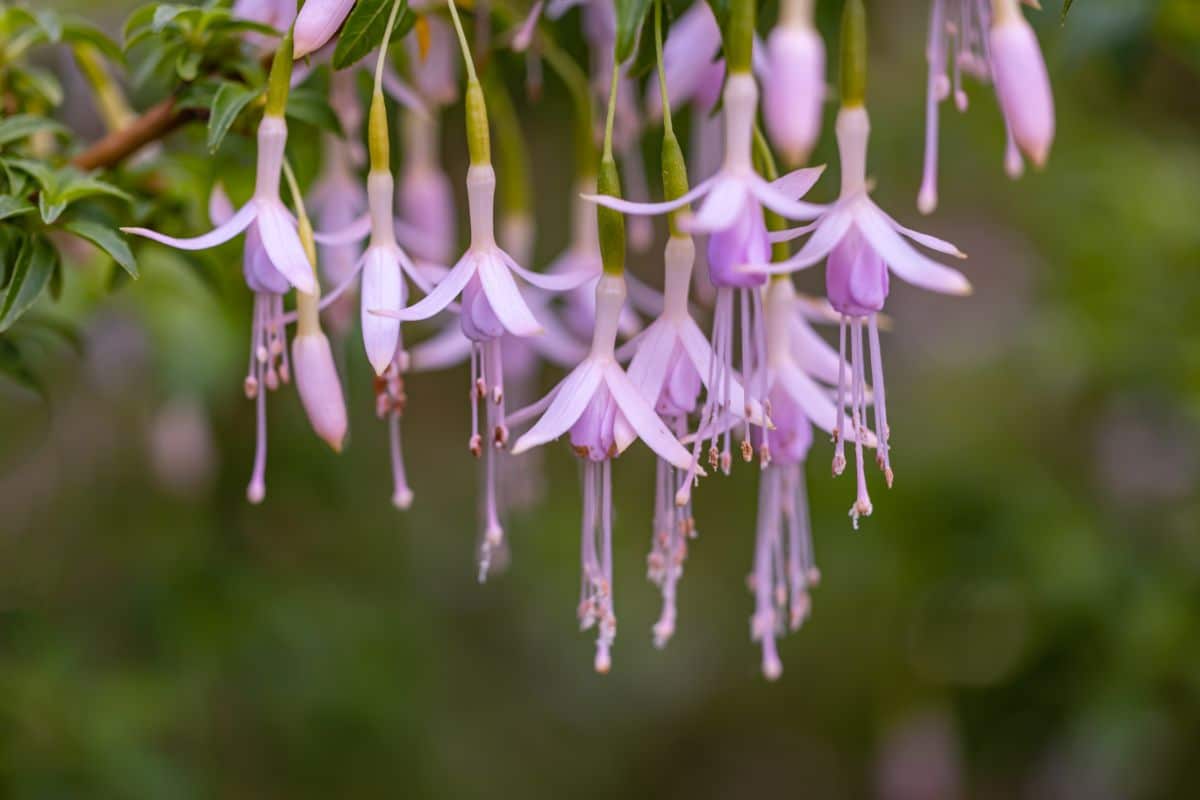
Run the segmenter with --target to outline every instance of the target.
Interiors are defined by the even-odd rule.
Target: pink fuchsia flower
[[[652,405],[678,439],[687,433],[689,415],[695,412],[701,387],[706,388],[708,403],[722,403],[734,418],[747,417],[761,426],[765,421],[761,405],[745,397],[741,383],[729,373],[721,373],[719,383],[712,366],[716,360],[711,345],[692,318],[688,305],[688,293],[696,248],[690,236],[669,236],[664,255],[665,269],[664,305],[661,314],[645,331],[618,352],[618,360],[623,360],[628,351],[633,351],[627,374],[644,399]],[[681,577],[689,539],[696,537],[691,507],[691,488],[695,474],[690,470],[681,470],[660,456],[657,463],[656,492],[651,551],[647,560],[648,578],[659,587],[663,598],[662,612],[653,630],[656,647],[664,647],[675,631],[677,584]],[[692,463],[698,462],[698,442]],[[710,409],[702,417],[716,415]]]
[[[779,21],[767,39],[766,52],[767,74],[764,79],[764,98],[763,111],[768,135],[787,163],[798,166],[806,161],[819,136],[826,89],[824,44],[813,24],[813,0],[786,0],[781,4]]]
[[[1039,167],[1045,165],[1054,136],[1055,126],[1054,104],[1046,68],[1035,34],[1020,10],[1017,0],[999,0],[995,5],[997,10],[989,36],[992,70],[998,98],[1014,140],[1023,152]]]
[[[247,499],[256,505],[265,498],[265,473],[267,445],[266,391],[273,391],[290,378],[282,295],[290,289],[289,284],[269,260],[256,224],[251,223],[246,232],[243,253],[243,274],[248,287],[254,294],[248,371],[243,383],[245,395],[256,402],[256,425],[255,454],[251,476],[247,489]],[[222,187],[217,183],[210,196],[209,215],[212,223],[219,226],[233,217],[234,210]]]
[[[121,228],[124,232],[142,236],[182,250],[205,250],[227,242],[255,223],[267,258],[277,271],[298,291],[311,294],[317,290],[316,279],[300,241],[291,215],[280,199],[279,186],[288,128],[282,117],[265,114],[258,130],[258,148],[256,182],[253,197],[226,221],[207,234],[192,238],[176,238],[143,228]]]
[[[497,244],[494,233],[495,172],[489,162],[469,166],[467,178],[471,244],[457,264],[418,302],[401,310],[371,309],[375,313],[404,321],[428,319],[443,311],[461,296],[460,324],[462,331],[473,343],[471,354],[471,390],[472,432],[468,448],[477,456],[489,453],[485,468],[488,474],[485,538],[489,545],[500,546],[504,538],[495,493],[496,479],[495,460],[491,456],[492,449],[506,446],[509,430],[505,422],[505,401],[501,337],[506,334],[521,337],[539,336],[544,332],[514,280],[514,273],[536,287],[552,291],[562,291],[574,288],[591,276],[548,276],[532,272],[519,265]],[[479,400],[484,400],[487,425],[488,447],[479,431]]]
[[[763,272],[780,273],[805,268],[827,258],[826,281],[830,304],[842,315],[839,355],[845,363],[846,327],[851,326],[850,375],[839,369],[838,431],[841,427],[841,413],[848,391],[854,431],[865,432],[868,397],[863,338],[864,321],[869,329],[877,432],[880,440],[876,457],[890,487],[892,478],[888,446],[889,433],[876,319],[887,297],[889,272],[918,287],[945,294],[962,295],[970,293],[970,285],[962,274],[937,262],[915,249],[907,240],[948,255],[965,257],[952,243],[903,227],[870,200],[865,172],[870,119],[864,106],[852,106],[841,109],[836,127],[843,174],[840,198],[811,225],[772,235],[774,240],[786,240],[808,233],[813,234],[793,257],[771,265]],[[872,511],[863,471],[861,442],[856,442],[858,497],[850,513],[854,523]],[[844,467],[843,437],[837,437],[833,471],[839,475]]]
[[[294,27],[294,58],[299,59],[318,50],[328,42],[342,25],[354,4],[354,0],[307,0],[296,15]]]
[[[681,221],[681,228],[692,233],[712,233],[732,228],[750,212],[752,203],[762,206],[788,219],[803,220],[812,219],[823,213],[824,207],[799,200],[819,178],[824,167],[797,170],[769,183],[755,172],[752,162],[752,135],[759,94],[754,78],[747,73],[737,73],[728,78],[724,92],[725,160],[720,170],[712,177],[702,181],[679,199],[658,203],[639,203],[605,195],[586,194],[586,199],[629,215],[658,215],[668,213],[703,198],[696,214]]]
[[[929,67],[926,94],[926,126],[923,176],[917,204],[922,213],[932,213],[937,204],[938,118],[940,104],[953,93],[956,108],[961,112],[968,108],[968,96],[963,87],[962,75],[967,74],[982,82],[994,82],[1005,121],[1006,145],[1004,161],[1007,174],[1014,179],[1024,172],[1020,149],[1039,164],[1043,163],[1053,137],[1053,103],[1044,64],[1034,34],[1019,12],[1017,0],[1004,0],[1000,4],[971,0],[932,0],[926,55]],[[1018,144],[1014,124],[1021,124],[1025,144]],[[1000,17],[994,17],[994,8],[1002,8],[1003,26]],[[1011,79],[999,75],[1002,68]],[[1013,101],[1005,102],[1006,91]],[[995,47],[999,36],[1000,50]]]
[[[547,443],[567,433],[573,450],[584,460],[584,498],[580,619],[583,629],[599,624],[595,665],[598,672],[607,672],[611,665],[610,650],[617,628],[612,602],[611,511],[611,461],[639,438],[659,456],[677,469],[686,470],[694,463],[691,455],[674,436],[614,358],[618,321],[626,294],[623,276],[605,274],[597,285],[597,309],[596,326],[590,354],[529,413],[544,412],[531,429],[519,438],[513,449],[514,455]]]

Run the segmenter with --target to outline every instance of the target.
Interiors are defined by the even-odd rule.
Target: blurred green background
[[[384,427],[374,420],[368,370],[353,331],[343,346],[352,440],[339,458],[312,435],[292,390],[271,395],[267,502],[254,508],[243,499],[253,451],[253,406],[240,395],[248,315],[236,245],[202,269],[159,248],[142,248],[142,278],[105,295],[106,266],[82,260],[68,276],[68,300],[44,313],[85,315],[84,352],[48,344],[36,362],[51,388],[48,406],[0,384],[0,795],[27,798],[607,797],[1156,798],[1193,796],[1200,729],[1200,6],[1192,0],[1077,0],[1063,26],[1057,1],[1033,13],[1055,86],[1059,132],[1047,170],[1010,183],[1002,174],[1003,130],[990,88],[970,85],[970,113],[942,109],[941,209],[927,221],[915,214],[923,138],[925,2],[875,0],[872,9],[872,164],[879,202],[901,221],[958,243],[976,293],[963,301],[925,295],[894,281],[886,343],[897,485],[875,488],[875,514],[853,533],[846,517],[852,478],[830,479],[828,442],[818,439],[808,471],[817,559],[824,575],[809,623],[782,641],[783,679],[766,683],[749,632],[755,470],[705,481],[696,501],[699,529],[681,586],[679,633],[662,653],[650,643],[659,595],[644,578],[654,467],[645,451],[631,451],[615,468],[618,636],[611,675],[591,671],[592,636],[576,631],[579,504],[575,460],[564,445],[548,449],[546,502],[509,522],[513,559],[509,571],[481,586],[474,575],[475,488],[461,370],[411,380],[405,446],[417,503],[407,514],[392,509]],[[566,244],[570,145],[566,98],[552,81],[542,103],[521,108],[536,159],[539,266]],[[171,143],[194,154],[168,168],[171,191],[200,230],[208,181],[249,151],[231,140],[214,166],[191,130]],[[462,177],[461,115],[452,112],[445,129],[452,176]],[[58,2],[116,30],[125,10]],[[88,126],[87,95],[69,96],[67,117]],[[839,3],[820,2],[823,29],[831,46]],[[828,126],[815,162],[836,160]],[[815,270],[797,284],[819,293],[823,277]],[[827,199],[836,184],[827,176],[815,192]],[[653,258],[634,266],[653,282]]]

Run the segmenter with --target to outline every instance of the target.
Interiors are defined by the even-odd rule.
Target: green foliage
[[[651,0],[615,0],[617,23],[617,30],[615,48],[615,56],[618,63],[623,63],[634,54],[643,25],[644,21],[651,6]]]
[[[379,47],[386,32],[386,25],[395,0],[358,0],[346,21],[337,42],[332,61],[333,68],[339,70],[353,65]],[[416,16],[403,0],[401,10],[397,18],[391,39],[388,44],[406,35],[415,26]]]
[[[206,143],[210,152],[216,151],[236,118],[251,102],[261,95],[261,89],[254,89],[233,81],[222,81],[212,99],[209,117]]]

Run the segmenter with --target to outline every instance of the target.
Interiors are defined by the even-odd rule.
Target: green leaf
[[[237,117],[262,91],[234,82],[222,82],[212,100],[207,130],[207,146],[210,152],[217,152],[229,129]]]
[[[63,24],[61,19],[57,13],[49,9],[42,9],[35,12],[36,18],[40,27],[46,35],[48,42],[52,43],[56,43],[61,40],[63,33]]]
[[[89,241],[101,249],[110,256],[133,278],[139,277],[136,261],[126,242],[117,230],[91,220],[77,219],[64,223],[62,227],[66,230]]]
[[[59,135],[67,133],[65,127],[49,118],[25,114],[19,114],[7,118],[0,121],[0,146],[26,138],[39,131],[52,131]]]
[[[184,16],[196,16],[202,14],[203,10],[197,7],[169,4],[163,4],[154,9],[150,28],[155,33],[160,33],[179,17]]]
[[[123,47],[127,50],[135,43],[135,39],[140,39],[144,31],[148,32],[157,7],[154,3],[137,9],[128,17],[122,30]]]
[[[82,20],[69,18],[63,23],[62,37],[64,41],[76,47],[90,45],[111,61],[121,64],[125,64],[125,57],[120,47],[100,29]]]
[[[618,63],[623,63],[633,55],[642,26],[651,5],[650,0],[615,0],[617,21],[616,44],[615,56]]]
[[[0,195],[0,220],[22,215],[34,210],[35,207],[16,197],[9,195]]]
[[[1072,5],[1073,0],[1064,0],[1060,21],[1063,24],[1065,24],[1066,18],[1069,11]]]
[[[203,52],[199,50],[185,50],[179,53],[176,63],[175,70],[180,79],[187,83],[195,80],[199,72],[199,67],[203,57]]]
[[[12,274],[0,303],[0,332],[7,330],[37,299],[45,288],[59,262],[59,254],[42,235],[23,240]]]
[[[343,69],[357,62],[381,44],[394,0],[358,0],[346,21],[338,40],[331,64],[335,70]],[[403,36],[414,26],[416,19],[407,2],[403,2],[394,27],[392,40]]]
[[[342,131],[338,118],[329,106],[328,97],[307,87],[302,87],[291,91],[288,98],[288,103],[285,113],[288,118],[342,135]]]
[[[61,104],[63,99],[63,90],[61,84],[53,73],[44,69],[26,66],[14,73],[14,78],[27,86],[29,90],[37,94],[51,106],[57,106]]]
[[[0,338],[0,374],[39,396],[43,401],[47,400],[46,392],[39,378],[29,368],[16,344],[6,339]]]

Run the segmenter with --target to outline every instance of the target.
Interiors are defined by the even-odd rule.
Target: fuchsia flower
[[[961,273],[936,262],[915,249],[906,239],[943,254],[965,257],[954,245],[932,236],[903,227],[875,205],[869,197],[865,171],[870,119],[864,106],[850,106],[840,110],[836,127],[843,176],[840,198],[811,225],[773,235],[774,240],[787,240],[808,233],[813,234],[793,257],[756,272],[781,273],[806,268],[828,256],[826,274],[827,293],[832,306],[841,314],[840,355],[844,362],[847,324],[852,328],[849,388],[844,370],[839,370],[839,400],[849,399],[854,431],[866,431],[867,388],[863,342],[864,320],[869,328],[877,432],[880,438],[876,457],[890,487],[892,478],[888,447],[889,433],[876,318],[887,296],[889,270],[915,286],[942,293],[960,295],[969,294],[970,285]],[[864,476],[861,441],[856,441],[858,497],[850,513],[854,523],[872,510]],[[844,437],[838,435],[834,464],[834,474],[840,474],[845,464],[843,453]],[[838,403],[839,431],[843,401]]]
[[[723,61],[716,59],[721,47],[721,33],[708,3],[694,3],[673,22],[663,48],[663,62],[670,105],[675,110],[692,100],[708,94],[714,103],[719,95],[719,81],[715,92],[711,92],[711,78],[714,68],[722,77],[724,72]],[[645,96],[645,105],[649,120],[658,121],[663,113],[660,88],[657,75],[653,75],[648,83]],[[711,108],[712,103],[697,103]]]
[[[503,534],[495,492],[496,480],[495,459],[491,457],[491,449],[505,446],[508,438],[505,411],[503,365],[500,339],[505,333],[520,337],[539,336],[545,330],[534,316],[513,278],[513,272],[536,287],[552,291],[567,291],[592,277],[588,275],[547,276],[532,272],[519,265],[497,244],[494,234],[495,171],[490,164],[474,164],[469,167],[467,178],[471,244],[457,264],[417,303],[397,311],[382,308],[371,309],[372,313],[407,321],[427,319],[443,311],[461,294],[460,324],[462,331],[474,344],[471,351],[471,376],[472,432],[468,447],[478,456],[487,451],[487,497],[485,532],[486,546],[501,546]],[[479,425],[479,400],[484,400],[490,446],[485,448]]]
[[[341,26],[354,4],[354,0],[306,0],[296,17],[294,27],[294,58],[299,59],[323,47],[333,36]]]
[[[715,361],[713,349],[689,313],[688,292],[696,250],[691,236],[670,236],[665,251],[665,299],[662,313],[645,331],[618,352],[619,361],[634,351],[627,372],[629,379],[680,439],[688,432],[688,416],[696,411],[701,386],[736,418],[749,417],[756,425],[766,424],[761,404],[746,400],[741,383],[729,373],[722,373],[719,384],[712,368]],[[655,644],[661,649],[671,637],[675,629],[677,586],[686,556],[687,540],[696,536],[691,507],[691,488],[695,474],[690,470],[681,470],[660,456],[657,465],[656,492],[652,547],[648,560],[648,578],[659,587],[663,598],[662,612],[654,627]],[[692,455],[696,464],[698,451]]]
[[[348,425],[345,406],[339,377],[337,373],[328,339],[320,329],[306,330],[305,325],[300,325],[292,343],[292,359],[294,364],[296,384],[301,400],[314,431],[336,452],[341,451]]]
[[[451,259],[456,237],[456,212],[452,186],[449,177],[441,166],[438,154],[439,127],[435,118],[409,114],[404,120],[404,162],[401,170],[397,196],[400,216],[414,233],[420,234],[409,238],[409,246],[415,258],[441,264],[448,263]]]
[[[982,0],[932,0],[926,57],[929,65],[926,98],[926,128],[923,176],[917,204],[922,213],[932,213],[937,204],[938,107],[953,92],[956,109],[966,111],[969,102],[961,80],[964,72],[982,82],[993,81],[1006,125],[1005,170],[1014,179],[1023,173],[1022,151],[1040,167],[1046,161],[1054,133],[1054,110],[1049,81],[1035,35],[1018,8],[1021,0],[1001,0],[995,3]]]
[[[787,163],[795,165],[806,161],[820,133],[825,92],[825,51],[823,42],[812,21],[813,0],[786,0],[781,5],[779,22],[768,37],[766,48],[767,74],[764,79],[764,117],[768,135]]]
[[[427,25],[429,40],[428,48],[422,51],[416,36],[411,36],[406,39],[414,84],[420,96],[436,108],[453,104],[459,98],[459,69],[453,30],[450,25],[434,14],[425,14],[423,18]]]
[[[258,129],[258,147],[256,183],[252,198],[223,223],[209,233],[194,238],[176,238],[143,228],[132,227],[122,228],[123,232],[142,236],[182,250],[204,250],[223,244],[244,231],[254,222],[267,258],[277,271],[298,291],[311,294],[317,290],[316,280],[295,228],[293,217],[279,198],[279,186],[288,128],[282,117],[265,115]]]
[[[674,436],[615,359],[615,344],[619,318],[626,294],[623,276],[604,274],[596,286],[596,325],[590,354],[529,413],[544,413],[531,429],[518,439],[512,451],[515,455],[568,434],[572,448],[584,461],[584,500],[580,621],[584,630],[598,624],[595,670],[606,673],[611,665],[610,650],[617,628],[612,602],[611,505],[611,461],[639,438],[660,457],[681,471],[692,467],[693,458]]]
[[[755,79],[748,73],[736,73],[727,80],[724,94],[725,162],[719,171],[674,201],[642,204],[603,195],[589,195],[585,198],[627,214],[654,214],[671,212],[702,197],[698,212],[681,220],[680,225],[686,232],[710,234],[708,253],[709,276],[718,293],[712,338],[714,354],[709,383],[719,385],[726,383],[737,367],[733,346],[734,318],[740,304],[742,354],[739,363],[753,397],[761,402],[761,377],[754,374],[764,361],[760,287],[766,279],[742,269],[749,264],[766,264],[769,256],[762,206],[791,219],[810,219],[821,213],[824,207],[796,200],[808,192],[824,168],[796,170],[771,183],[760,177],[753,168],[751,156],[753,127],[758,95]],[[715,436],[709,452],[711,465],[728,473],[731,463],[729,429],[721,424],[730,411],[712,393],[706,399],[701,428]],[[720,430],[725,430],[725,448],[718,459],[715,438]],[[751,460],[749,441],[743,444],[743,459]]]

